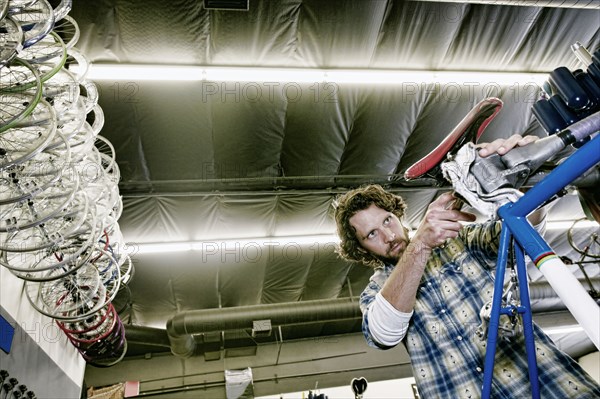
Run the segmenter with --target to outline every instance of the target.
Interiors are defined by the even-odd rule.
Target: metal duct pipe
[[[596,0],[517,0],[519,1],[511,0],[418,0],[421,1],[428,2],[451,3],[460,3],[483,4],[497,5],[520,6],[538,7],[561,8],[571,8],[592,9],[599,10],[600,6]]]
[[[189,311],[180,313],[172,317],[167,323],[166,333],[173,354],[182,357],[191,357],[196,351],[196,343],[193,337],[194,334],[239,330],[252,329],[254,321],[269,320],[272,327],[315,322],[323,322],[347,319],[361,319],[361,313],[356,298],[331,299],[295,302],[287,303],[247,306],[241,307],[219,308]],[[164,330],[131,326],[126,333],[129,340],[131,332],[135,338],[136,342],[164,346]],[[529,283],[530,300],[552,299],[559,298],[553,288],[546,281]],[[596,277],[591,279],[592,284],[596,287],[600,286],[600,278]],[[579,279],[582,285],[588,288],[588,282],[584,279]]]
[[[152,346],[163,347],[170,348],[171,345],[167,333],[165,329],[162,329],[149,327],[124,324],[126,338],[129,343],[134,343]]]
[[[171,350],[174,355],[184,357],[189,357],[193,355],[196,349],[196,343],[191,335],[196,334],[231,330],[252,329],[254,321],[269,320],[272,326],[280,326],[305,323],[330,321],[361,318],[361,314],[357,298],[340,298],[338,299],[330,299],[274,304],[258,305],[239,307],[219,308],[189,311],[177,314],[167,322],[167,332],[171,345]]]

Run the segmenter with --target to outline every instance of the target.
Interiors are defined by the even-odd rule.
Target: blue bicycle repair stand
[[[525,255],[529,256],[537,266],[542,260],[557,256],[544,240],[527,221],[526,216],[543,204],[600,161],[600,134],[581,147],[514,203],[507,204],[499,208],[498,214],[503,222],[500,240],[494,290],[485,357],[482,399],[490,399],[500,314],[515,316],[518,312],[522,316],[525,345],[528,362],[528,369],[532,395],[533,399],[540,399],[539,382],[534,339],[531,307],[528,288]],[[502,307],[503,283],[511,243],[513,243],[516,260],[521,306]]]

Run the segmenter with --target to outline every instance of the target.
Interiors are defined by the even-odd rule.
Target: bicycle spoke
[[[51,30],[54,24],[54,11],[47,0],[38,0],[14,12],[9,12],[14,19],[20,24],[24,32],[25,38],[22,45],[26,48],[36,43],[48,34]]]
[[[24,35],[20,25],[10,17],[0,18],[0,68],[8,64],[17,54],[22,48],[22,44],[24,39]]]
[[[53,108],[45,100],[41,100],[36,108],[27,118],[22,120],[19,124],[15,124],[13,128],[7,130],[0,134],[0,169],[6,168],[19,163],[29,160],[44,149],[53,138],[56,132],[57,124],[56,116]]]

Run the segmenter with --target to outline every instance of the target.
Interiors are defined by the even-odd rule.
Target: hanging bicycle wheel
[[[70,153],[68,149],[68,142],[64,141],[64,149],[60,148],[52,150],[45,150],[32,159],[4,169],[0,169],[0,205],[23,201],[33,197],[41,193],[57,182],[61,177],[70,161]]]
[[[125,356],[128,348],[124,330],[121,323],[121,330],[119,330],[119,336],[114,339],[117,344],[112,344],[116,347],[107,348],[103,348],[103,352],[98,355],[94,356],[88,356],[87,364],[99,368],[104,368],[111,367],[116,364],[120,362]]]
[[[30,302],[35,309],[48,316],[60,320],[76,320],[87,317],[101,309],[106,302],[105,295],[105,289],[101,282],[97,269],[91,265],[86,264],[75,272],[61,278],[40,282],[26,282],[25,291]],[[52,269],[49,275],[56,272]]]
[[[574,250],[580,254],[593,258],[600,259],[600,225],[596,224],[596,227],[584,228],[579,228],[585,223],[589,223],[588,218],[582,218],[574,221],[567,233],[568,242]]]
[[[47,0],[37,0],[33,2],[34,3],[13,12],[8,11],[12,17],[20,24],[23,30],[25,38],[22,46],[26,48],[35,44],[47,35],[51,30],[54,24],[54,11]]]
[[[81,342],[88,340],[91,335],[93,334],[97,336],[97,331],[102,331],[111,330],[116,323],[115,314],[115,307],[110,303],[106,303],[108,304],[99,310],[99,311],[84,319],[74,321],[66,322],[56,320],[56,323],[67,336]]]
[[[116,324],[108,335],[104,336],[100,339],[95,340],[87,344],[71,341],[88,364],[97,367],[109,367],[117,363],[124,358],[127,348],[127,343],[123,323],[117,315],[116,318]]]
[[[118,326],[118,316],[113,306],[108,302],[108,306],[106,306],[99,311],[84,320],[63,324],[59,321],[56,322],[73,344],[80,349],[87,348],[99,341],[106,339],[113,334]]]
[[[88,59],[76,48],[70,48],[67,52],[67,59],[65,63],[65,67],[69,69],[74,75],[78,83],[83,82],[89,70],[90,63]]]
[[[73,112],[76,110],[73,105],[77,104],[80,94],[78,81],[76,82],[75,77],[72,73],[63,68],[43,84],[43,97],[52,104],[56,112],[57,118],[61,118],[68,112]],[[77,110],[83,113],[78,118],[82,120],[85,116],[84,110],[81,108]]]
[[[2,251],[0,254],[0,264],[13,272],[18,277],[30,281],[44,281],[48,278],[44,272],[54,269],[59,269],[62,273],[54,274],[50,276],[54,279],[73,272],[90,260],[94,250],[96,236],[94,224],[89,221],[84,221],[83,225],[73,234],[56,243],[50,247],[26,252],[16,252]]]
[[[69,140],[71,148],[72,156],[72,162],[76,163],[81,161],[87,157],[93,149],[94,141],[95,136],[91,126],[86,122],[84,122],[81,129],[73,136]]]
[[[18,53],[22,48],[22,43],[24,39],[24,35],[20,25],[15,20],[10,17],[2,17],[0,20],[0,68],[8,64]]]
[[[89,262],[98,269],[102,283],[106,289],[107,301],[112,301],[116,294],[120,286],[121,279],[119,266],[117,260],[109,247],[100,248],[97,246]]]
[[[63,41],[67,49],[73,48],[79,40],[80,36],[80,30],[79,26],[75,20],[71,16],[66,15],[65,17],[56,21],[52,32],[56,33]]]
[[[64,53],[67,51],[66,46],[61,37],[56,32],[50,32],[50,33],[34,45],[24,49],[19,54],[19,58],[23,59],[33,64],[38,64],[51,62],[51,60],[55,59],[59,60],[64,57]]]
[[[71,202],[74,192],[67,192],[60,196],[48,197],[37,196],[26,201],[3,205],[0,209],[0,216],[2,219],[0,226],[0,232],[11,232],[17,230],[26,230],[45,223],[56,216]]]
[[[47,250],[19,253],[2,252],[0,255],[0,264],[10,270],[13,274],[22,279],[28,281],[46,281],[61,278],[74,272],[88,262],[92,252],[92,243],[88,242],[84,243],[78,242],[84,237],[80,236],[73,236],[73,237]],[[54,270],[52,274],[46,272],[50,270]]]
[[[45,223],[57,217],[69,207],[78,189],[78,175],[71,176],[63,174],[60,179],[46,190],[33,198],[20,202],[7,204],[0,206],[0,232],[9,232],[26,230]]]
[[[87,80],[85,80],[80,83],[81,88],[80,89],[81,95],[84,99],[87,114],[93,111],[95,115],[93,115],[94,119],[91,123],[94,128],[95,134],[99,133],[101,129],[104,122],[103,112],[101,108],[98,104],[99,96],[98,88],[94,82]],[[95,119],[99,119],[98,123]]]
[[[2,79],[0,79],[0,90],[2,93],[21,92],[37,87],[47,81],[62,69],[67,58],[67,50],[62,44],[62,51],[45,61],[40,63],[31,63],[26,60],[17,57],[10,65],[0,70]],[[62,43],[61,39],[55,36],[55,40]]]
[[[36,226],[30,229],[18,231],[5,235],[4,239],[0,241],[0,250],[10,252],[15,252],[22,253],[48,249],[50,252],[68,238],[75,237],[76,243],[87,242],[88,239],[82,239],[81,235],[87,238],[87,234],[91,234],[90,242],[94,243],[98,241],[102,233],[103,225],[95,218],[95,208],[93,203],[89,203],[88,213],[84,214],[76,209],[67,208],[59,217],[56,217],[41,225]],[[88,230],[87,226],[91,226]]]
[[[46,147],[55,136],[57,128],[57,122],[54,109],[49,103],[41,99],[37,106],[31,114],[9,129],[0,134],[0,170],[23,162],[32,158]]]
[[[8,1],[9,5],[9,12],[12,13],[19,12],[26,8],[31,6],[35,4],[38,0],[10,0]]]
[[[42,84],[38,71],[25,61],[16,58],[10,65],[0,69],[0,134],[11,128],[29,115],[36,107],[42,97]],[[21,90],[15,90],[22,87],[28,87]]]
[[[64,18],[68,18],[67,14],[71,11],[72,5],[72,0],[61,0],[61,1],[54,9],[55,25]]]

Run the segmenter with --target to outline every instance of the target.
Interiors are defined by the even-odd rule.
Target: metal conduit
[[[191,334],[246,329],[252,329],[254,321],[269,320],[272,327],[285,325],[359,318],[361,314],[357,298],[340,298],[338,299],[331,299],[260,305],[256,305],[240,307],[220,308],[190,311],[177,314],[167,322],[167,332],[171,345],[171,350],[174,355],[185,357],[191,357],[194,353],[197,346]]]
[[[334,299],[319,300],[225,308],[218,308],[188,311],[177,314],[168,321],[166,330],[139,326],[126,326],[126,337],[132,342],[163,347],[170,347],[173,354],[182,357],[190,357],[196,352],[196,343],[192,335],[197,334],[239,330],[252,329],[254,321],[269,320],[272,327],[315,322],[324,322],[348,319],[361,319],[361,313],[356,298],[340,298]],[[554,299],[558,297],[553,289],[546,281],[529,283],[530,300]],[[600,286],[600,277],[595,277],[590,279],[594,287]],[[588,290],[589,284],[585,279],[580,279],[580,283]]]

